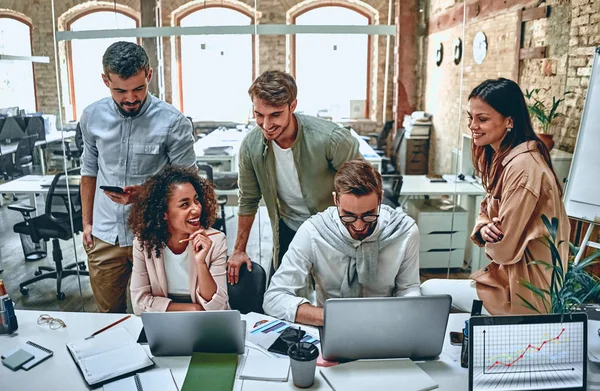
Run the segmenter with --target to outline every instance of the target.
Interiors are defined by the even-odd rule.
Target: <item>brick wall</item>
[[[472,88],[485,79],[501,77],[513,78],[517,40],[517,11],[521,8],[530,9],[536,5],[530,1],[508,0],[503,4],[492,0],[463,2],[456,0],[435,0],[429,2],[426,17],[428,31],[424,38],[425,46],[423,68],[423,109],[432,113],[434,118],[430,157],[430,169],[439,172],[455,171],[451,166],[452,150],[460,146],[461,132],[468,132],[465,113],[466,99]],[[522,26],[523,47],[547,46],[546,58],[519,61],[518,81],[522,89],[542,88],[541,97],[551,101],[552,96],[560,96],[566,91],[574,91],[559,109],[566,116],[555,121],[550,131],[555,135],[556,147],[572,152],[574,147],[593,60],[594,48],[600,44],[600,2],[592,0],[549,0],[542,4],[550,6],[550,14],[548,18],[525,22]],[[461,84],[460,66],[453,64],[451,57],[452,42],[458,37],[462,37],[462,8],[465,3],[467,7],[462,63],[464,70],[463,79]],[[487,55],[481,66],[474,62],[472,52],[473,38],[478,31],[482,31],[487,35],[488,47]],[[435,65],[435,47],[438,42],[442,42],[444,49],[444,60],[440,67]],[[534,119],[534,126],[539,129],[539,125]],[[462,85],[462,98],[459,92]]]
[[[58,100],[59,92],[57,88],[54,56],[51,0],[0,0],[0,9],[11,10],[22,14],[31,19],[33,26],[33,55],[50,56],[50,64],[34,64],[38,109],[47,113],[58,113]],[[373,62],[371,66],[371,84],[370,121],[359,121],[356,125],[357,131],[371,131],[382,124],[386,37],[371,37],[371,53]],[[255,62],[254,67],[256,75],[267,69],[290,69],[289,44],[285,36],[257,36],[255,40]],[[331,0],[258,0],[257,5],[257,24],[285,24],[291,9],[301,10],[320,4],[331,5]],[[175,16],[195,6],[203,6],[211,4],[225,4],[243,11],[249,10],[254,17],[254,0],[238,0],[162,0],[162,26],[171,26]],[[55,14],[57,18],[57,28],[64,29],[64,23],[77,14],[102,6],[110,8],[114,6],[113,1],[75,0],[55,0]],[[174,38],[166,37],[162,39],[165,77],[165,93],[167,101],[173,102],[177,96],[176,75],[174,64]],[[384,0],[368,0],[361,2],[354,0],[342,0],[338,2],[351,4],[360,9],[367,9],[376,14],[378,23],[387,24],[388,2]],[[67,78],[66,45],[62,43],[58,46],[59,54],[60,85],[65,87]],[[117,7],[139,16],[139,0],[117,0]],[[391,75],[393,64],[390,64],[390,73],[388,89],[388,99],[387,118],[392,118],[393,79]],[[69,96],[68,89],[61,87],[60,95],[63,101],[68,105]]]

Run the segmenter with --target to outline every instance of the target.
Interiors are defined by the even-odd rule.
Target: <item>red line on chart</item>
[[[494,366],[499,365],[510,367],[524,357],[528,350],[530,349],[534,349],[538,351],[542,349],[544,345],[555,340],[558,340],[565,330],[565,328],[563,328],[559,334],[555,337],[551,339],[543,341],[541,345],[538,347],[529,344],[523,353],[517,358],[508,364],[497,361],[489,367],[486,369],[488,370],[492,369]]]

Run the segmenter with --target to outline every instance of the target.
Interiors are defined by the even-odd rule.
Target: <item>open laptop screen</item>
[[[472,317],[469,326],[469,391],[491,390],[585,390],[587,379],[587,315],[580,313],[568,315],[540,315],[520,316]]]

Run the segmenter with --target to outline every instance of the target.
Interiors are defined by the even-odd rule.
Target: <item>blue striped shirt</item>
[[[137,117],[123,117],[110,96],[92,104],[84,110],[80,122],[84,144],[82,159],[81,176],[97,177],[94,202],[92,235],[106,242],[114,244],[118,241],[120,246],[124,247],[133,245],[133,233],[128,229],[127,224],[130,205],[121,205],[113,202],[98,186],[124,186],[141,184],[149,177],[157,173],[167,164],[176,164],[188,167],[194,165],[196,160],[193,145],[192,127],[190,121],[180,112],[172,106],[149,94]]]

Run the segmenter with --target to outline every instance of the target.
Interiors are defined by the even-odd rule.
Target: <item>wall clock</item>
[[[480,30],[475,36],[473,43],[473,55],[474,61],[478,64],[482,64],[486,56],[487,52],[487,39],[485,34]]]
[[[439,43],[438,43],[435,54],[436,65],[439,66],[441,65],[443,58],[443,46],[441,42]]]
[[[462,55],[462,42],[460,38],[458,38],[454,41],[453,46],[453,59],[455,64],[457,65],[460,63]]]

